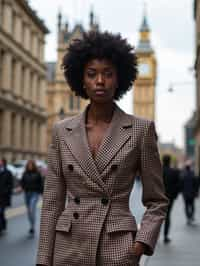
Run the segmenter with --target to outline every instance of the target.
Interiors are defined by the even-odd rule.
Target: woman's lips
[[[99,96],[103,95],[107,92],[105,90],[101,89],[97,90],[95,90],[95,94]]]

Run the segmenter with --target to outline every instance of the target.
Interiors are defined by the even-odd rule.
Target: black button
[[[111,168],[112,171],[116,171],[118,167],[117,165],[112,165]]]
[[[107,198],[103,198],[102,197],[101,202],[103,205],[107,205],[109,201]]]
[[[80,204],[80,198],[79,197],[75,197],[74,200],[74,201],[76,204]]]
[[[72,164],[69,164],[68,167],[69,170],[72,171],[73,171],[74,168]]]
[[[79,218],[79,214],[76,212],[74,212],[73,215],[74,218],[77,219]]]

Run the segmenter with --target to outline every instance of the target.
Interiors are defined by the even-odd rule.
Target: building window
[[[25,68],[23,65],[22,69],[21,82],[21,95],[20,95],[23,99],[24,97],[25,83]]]
[[[33,120],[31,120],[30,123],[30,132],[29,145],[30,149],[34,148],[33,147]]]
[[[37,132],[36,143],[36,147],[37,151],[39,151],[41,144],[41,140],[40,142],[41,138],[41,126],[39,122],[37,125]]]
[[[41,91],[41,80],[38,76],[37,82],[37,86],[36,95],[37,102],[36,100],[38,106],[41,106],[40,102],[41,103],[40,93]]]
[[[20,141],[22,149],[23,149],[25,144],[25,140],[24,135],[25,137],[24,131],[25,133],[25,119],[26,118],[22,117],[21,124],[21,141]]]
[[[21,42],[24,47],[25,32],[25,24],[22,20],[21,25]]]
[[[15,83],[16,78],[15,80],[16,65],[16,60],[14,59],[12,60],[11,73],[11,89],[14,93],[15,87],[16,84]]]
[[[0,90],[3,86],[3,69],[4,55],[4,51],[2,50],[0,50]]]
[[[32,94],[33,86],[33,74],[34,73],[30,72],[30,77],[29,90],[29,99],[32,100],[33,92]]]
[[[29,45],[30,51],[32,54],[32,49],[33,43],[32,42],[33,40],[32,31],[30,27],[30,32],[29,35],[30,33],[29,41]]]
[[[3,19],[4,9],[4,4],[5,6],[4,1],[5,0],[0,0],[0,25],[3,25]]]
[[[11,118],[11,146],[15,147],[16,145],[16,129],[15,131],[16,123],[16,114],[14,113],[12,113]]]
[[[71,112],[74,108],[74,98],[73,94],[70,94],[69,101],[69,108]]]
[[[12,13],[12,24],[11,28],[12,26],[11,33],[12,31],[12,36],[13,36],[15,40],[16,36],[16,13],[14,10]]]

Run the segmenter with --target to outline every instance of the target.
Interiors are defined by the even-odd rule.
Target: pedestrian
[[[11,206],[11,200],[13,185],[13,178],[12,174],[7,168],[7,161],[4,157],[1,161],[0,159],[0,234],[2,234],[7,228],[7,222],[6,218],[5,213],[7,207]]]
[[[23,190],[24,190],[25,202],[27,208],[27,212],[28,218],[30,225],[29,233],[34,236],[35,231],[36,215],[37,205],[39,198],[40,194],[42,193],[43,187],[43,179],[38,169],[34,160],[28,160],[26,167],[21,180],[20,179],[20,184]]]
[[[169,201],[169,202],[166,219],[164,223],[164,243],[168,244],[171,240],[169,237],[169,233],[171,225],[171,214],[175,199],[176,199],[180,191],[180,174],[178,169],[177,168],[175,169],[171,167],[171,156],[166,154],[167,155],[164,155],[162,160],[163,162],[163,176],[165,187],[166,196],[168,197]]]
[[[49,148],[48,159],[48,173],[45,184],[41,221],[39,246],[37,264],[49,266],[79,265],[86,266],[119,266],[138,265],[142,254],[153,255],[161,224],[165,217],[168,201],[164,193],[161,165],[157,148],[155,128],[154,123],[125,113],[117,105],[115,101],[121,98],[132,86],[137,74],[137,67],[136,58],[133,48],[120,35],[116,35],[106,32],[91,31],[83,34],[83,38],[74,40],[69,47],[63,61],[63,68],[65,77],[73,93],[90,101],[83,113],[56,123],[53,129],[52,143]],[[139,231],[129,208],[129,198],[135,178],[135,174],[139,172],[143,186],[143,202],[147,209],[142,220]]]
[[[188,226],[189,225],[194,221],[195,211],[195,198],[197,197],[198,193],[198,180],[195,176],[194,172],[189,164],[187,164],[184,169],[181,175],[181,190],[182,192],[185,205],[185,213],[187,221]]]

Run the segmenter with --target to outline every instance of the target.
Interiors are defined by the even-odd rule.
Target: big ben
[[[134,114],[137,116],[152,120],[155,120],[155,92],[157,69],[157,64],[155,54],[150,41],[150,29],[147,20],[146,14],[144,14],[142,24],[140,30],[140,38],[138,46],[136,48],[136,53],[138,60],[138,76],[136,80],[134,86]]]

